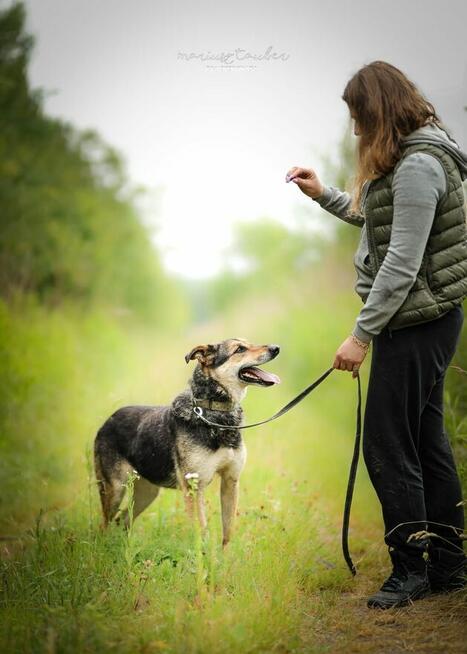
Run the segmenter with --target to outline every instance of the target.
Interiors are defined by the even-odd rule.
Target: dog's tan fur
[[[198,439],[195,431],[199,426],[192,414],[193,394],[185,392],[176,397],[171,407],[137,407],[126,407],[119,412],[141,410],[133,433],[128,433],[129,443],[146,431],[162,432],[155,421],[163,409],[176,410],[177,405],[186,406],[188,422],[175,422],[176,427],[173,456],[174,465],[172,472],[168,471],[164,480],[153,483],[145,478],[138,466],[132,465],[121,453],[114,450],[112,432],[123,421],[128,419],[126,413],[120,420],[117,412],[105,424],[96,438],[96,475],[99,481],[104,521],[107,526],[117,513],[124,494],[129,474],[136,466],[139,477],[134,480],[134,495],[133,518],[137,517],[157,496],[161,486],[180,488],[183,492],[187,511],[191,515],[196,511],[201,527],[206,528],[204,493],[216,473],[221,476],[221,499],[223,538],[224,546],[230,541],[238,501],[239,479],[248,453],[239,433],[234,426],[226,433],[237,433],[235,442],[230,446],[228,437],[215,449]],[[242,380],[239,375],[241,368],[260,365],[275,357],[279,349],[277,346],[254,346],[244,339],[230,339],[217,345],[198,345],[185,356],[186,361],[195,360],[199,362],[202,384],[214,382],[214,387],[218,386],[235,408],[236,415],[241,416],[240,402],[244,399],[249,382]],[[198,475],[196,482],[196,493],[192,492],[186,477],[189,473]],[[128,525],[128,510],[122,514],[123,522]],[[192,380],[192,392],[195,392],[194,382],[196,370]],[[271,348],[275,348],[275,352],[271,355]]]

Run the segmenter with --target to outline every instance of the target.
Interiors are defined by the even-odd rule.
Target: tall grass
[[[72,305],[53,311],[43,308],[33,300],[24,298],[13,306],[0,302],[0,366],[2,381],[0,396],[0,469],[2,484],[0,499],[2,530],[15,533],[16,527],[30,520],[41,506],[44,511],[61,507],[74,497],[77,487],[84,485],[86,448],[99,425],[112,410],[125,403],[168,400],[166,381],[161,372],[165,364],[166,348],[163,340],[168,338],[158,331],[119,321],[104,313],[82,313]]]
[[[1,409],[2,459],[2,535],[20,537],[2,542],[0,651],[28,653],[75,652],[303,652],[326,651],[315,643],[315,635],[327,628],[337,597],[355,584],[341,560],[339,533],[345,486],[355,430],[356,382],[350,375],[336,371],[294,412],[267,426],[244,432],[249,457],[242,478],[237,528],[232,543],[222,551],[218,481],[213,482],[207,493],[209,524],[206,537],[190,523],[183,510],[181,493],[167,490],[126,532],[114,525],[105,533],[99,529],[100,511],[89,452],[97,428],[116,407],[132,403],[168,403],[190,376],[182,356],[195,344],[241,334],[256,342],[278,342],[282,347],[280,356],[269,367],[280,375],[284,383],[271,389],[250,389],[244,405],[248,420],[265,418],[331,365],[335,350],[348,333],[359,306],[358,301],[333,288],[332,302],[320,300],[320,279],[309,291],[289,292],[286,313],[281,299],[273,296],[250,299],[222,318],[183,334],[160,335],[99,313],[82,316],[71,307],[51,314],[33,303],[15,308],[1,305],[3,391]],[[378,506],[361,465],[351,527],[351,550],[361,571],[378,570],[385,552]],[[362,369],[364,389],[370,361]]]

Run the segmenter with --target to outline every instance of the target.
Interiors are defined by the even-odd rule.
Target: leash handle
[[[241,426],[227,426],[219,423],[215,423],[208,420],[203,416],[203,409],[198,406],[193,406],[193,411],[197,417],[207,424],[224,430],[241,429],[245,429],[265,424],[274,420],[280,417],[289,411],[300,402],[320,384],[321,384],[334,369],[335,368],[331,367],[317,379],[271,417],[261,421]]]

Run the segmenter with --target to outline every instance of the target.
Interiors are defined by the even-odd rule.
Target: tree
[[[84,304],[95,303],[130,311],[147,319],[165,322],[172,312],[176,290],[164,273],[149,232],[139,218],[135,202],[135,191],[127,180],[123,158],[94,131],[78,131],[70,124],[48,117],[43,110],[44,91],[29,89],[27,71],[34,38],[24,32],[25,10],[20,3],[0,13],[0,110],[5,122],[4,129],[0,130],[0,190],[2,201],[0,240],[0,293],[6,297],[19,293],[32,293],[45,303],[56,304],[69,299]]]

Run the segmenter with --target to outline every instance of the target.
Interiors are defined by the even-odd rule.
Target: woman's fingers
[[[357,377],[360,367],[366,355],[366,349],[365,351],[353,341],[352,336],[349,336],[342,344],[336,352],[333,364],[333,368],[350,372],[352,373],[353,378]]]
[[[301,170],[297,167],[293,167],[287,172],[285,180],[286,182],[290,182],[293,178],[293,177],[297,175],[299,170]]]
[[[306,195],[314,199],[320,196],[323,192],[323,186],[314,170],[296,167],[292,167],[288,172],[286,176],[286,182],[293,182]]]
[[[334,361],[333,364],[333,368],[337,369],[341,369],[342,361],[340,356],[336,356]]]
[[[344,359],[340,356],[336,356],[333,364],[333,368],[345,371],[354,372],[355,368],[359,369],[359,364],[352,360]],[[352,376],[356,376],[355,374]]]
[[[297,167],[292,167],[288,172],[286,176],[286,182],[289,182],[298,177],[304,179],[309,178],[311,175],[311,171],[303,168]]]

